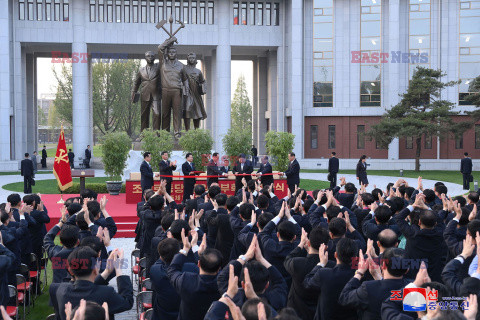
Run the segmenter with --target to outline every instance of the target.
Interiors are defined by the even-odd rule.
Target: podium
[[[95,177],[95,174],[94,169],[73,169],[71,170],[72,178],[80,178],[80,195],[85,189],[85,178],[88,177]]]

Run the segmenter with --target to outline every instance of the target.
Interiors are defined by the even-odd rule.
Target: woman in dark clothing
[[[362,155],[359,160],[356,167],[356,176],[358,181],[359,179],[359,184],[361,185],[365,185],[365,187],[367,187],[369,183],[368,181],[366,169],[367,164],[366,163],[366,155]]]

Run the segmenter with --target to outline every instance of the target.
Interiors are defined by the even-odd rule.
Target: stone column
[[[72,86],[73,106],[72,110],[73,128],[73,150],[75,154],[75,166],[79,166],[79,158],[85,158],[84,151],[89,143],[91,145],[90,138],[92,128],[90,124],[89,76],[89,63],[82,63],[81,58],[79,63],[72,63]],[[85,26],[86,2],[78,1],[72,2],[72,12],[71,17],[73,21],[73,34],[72,53],[77,53],[79,54],[87,52],[87,45],[85,41]]]
[[[268,92],[267,77],[268,63],[267,58],[263,57],[258,57],[258,63],[257,74],[256,74],[258,86],[258,122],[257,126],[258,134],[258,141],[256,146],[259,154],[265,154],[265,134],[267,131],[267,120],[266,122],[267,114]]]
[[[258,123],[259,119],[258,110],[258,79],[257,74],[258,64],[257,59],[253,59],[253,90],[252,113],[252,143],[256,146],[258,146],[258,138],[259,134],[258,129]]]
[[[283,131],[283,125],[282,116],[277,113],[279,113],[277,101],[277,67],[276,52],[268,51],[267,57],[268,57],[267,81],[268,95],[268,109],[270,112],[270,126],[271,130],[278,131]]]
[[[223,154],[222,139],[227,132],[231,125],[231,57],[230,34],[230,1],[219,1],[218,3],[218,45],[216,51],[216,73],[215,114],[215,122],[216,132],[214,137],[214,150]]]
[[[35,93],[36,87],[35,83],[36,81],[35,77],[36,73],[35,70],[36,66],[34,54],[26,54],[26,74],[25,72],[26,90],[25,94],[26,96],[26,106],[25,104],[26,114],[25,112],[27,123],[26,130],[25,151],[32,155],[33,151],[37,149],[36,144],[35,137],[35,133],[37,128],[36,123],[37,115],[35,112],[36,108],[36,104]]]
[[[0,161],[7,161],[11,159],[10,129],[11,101],[11,92],[12,88],[11,77],[11,62],[13,58],[11,45],[10,42],[11,27],[9,18],[10,12],[9,3],[13,3],[11,1],[3,0],[0,3],[0,61],[3,61],[0,64],[0,140]]]

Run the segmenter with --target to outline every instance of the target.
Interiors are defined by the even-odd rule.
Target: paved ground
[[[386,188],[387,184],[391,182],[395,183],[400,178],[406,180],[409,185],[416,188],[417,186],[417,179],[415,178],[397,177],[368,175],[369,184],[366,191],[371,191],[375,186],[383,190]],[[463,190],[463,186],[458,184],[448,182],[444,182],[448,189],[448,195],[460,195],[468,192]],[[327,173],[300,173],[300,178],[305,179],[320,180],[327,181]],[[355,175],[351,174],[339,174],[337,178],[339,182],[340,177],[345,177],[347,182],[352,182],[358,187],[358,181]],[[425,189],[429,188],[433,189],[434,184],[439,181],[429,180],[423,179],[423,185]]]

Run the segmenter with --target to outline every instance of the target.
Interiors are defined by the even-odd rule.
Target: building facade
[[[75,154],[80,154],[93,139],[91,64],[102,58],[142,58],[145,51],[153,50],[166,39],[165,31],[154,28],[157,22],[170,16],[185,23],[185,28],[179,32],[177,50],[182,59],[189,51],[196,51],[209,86],[205,101],[208,117],[201,126],[212,131],[216,151],[222,151],[221,138],[230,126],[231,60],[252,60],[254,69],[253,116],[253,143],[264,153],[264,135],[268,130],[289,131],[295,134],[295,152],[304,167],[325,168],[327,156],[333,151],[346,160],[345,167],[353,166],[360,155],[367,154],[378,167],[408,169],[413,166],[412,139],[396,139],[388,146],[381,146],[365,137],[369,128],[391,106],[398,102],[416,65],[442,69],[447,75],[443,81],[462,80],[461,84],[443,91],[441,97],[456,103],[459,111],[474,110],[465,101],[470,81],[480,74],[480,0],[267,0],[247,1],[219,0],[208,1],[188,0],[167,1],[152,0],[0,0],[0,155],[0,162],[4,168],[22,157],[23,153],[34,149],[38,140],[36,100],[36,58],[51,57],[53,62],[61,61],[64,54],[72,58],[73,94],[73,142]],[[432,169],[457,168],[456,159],[467,150],[475,157],[480,157],[480,127],[476,127],[462,136],[441,141],[435,137],[424,137],[423,164]]]

